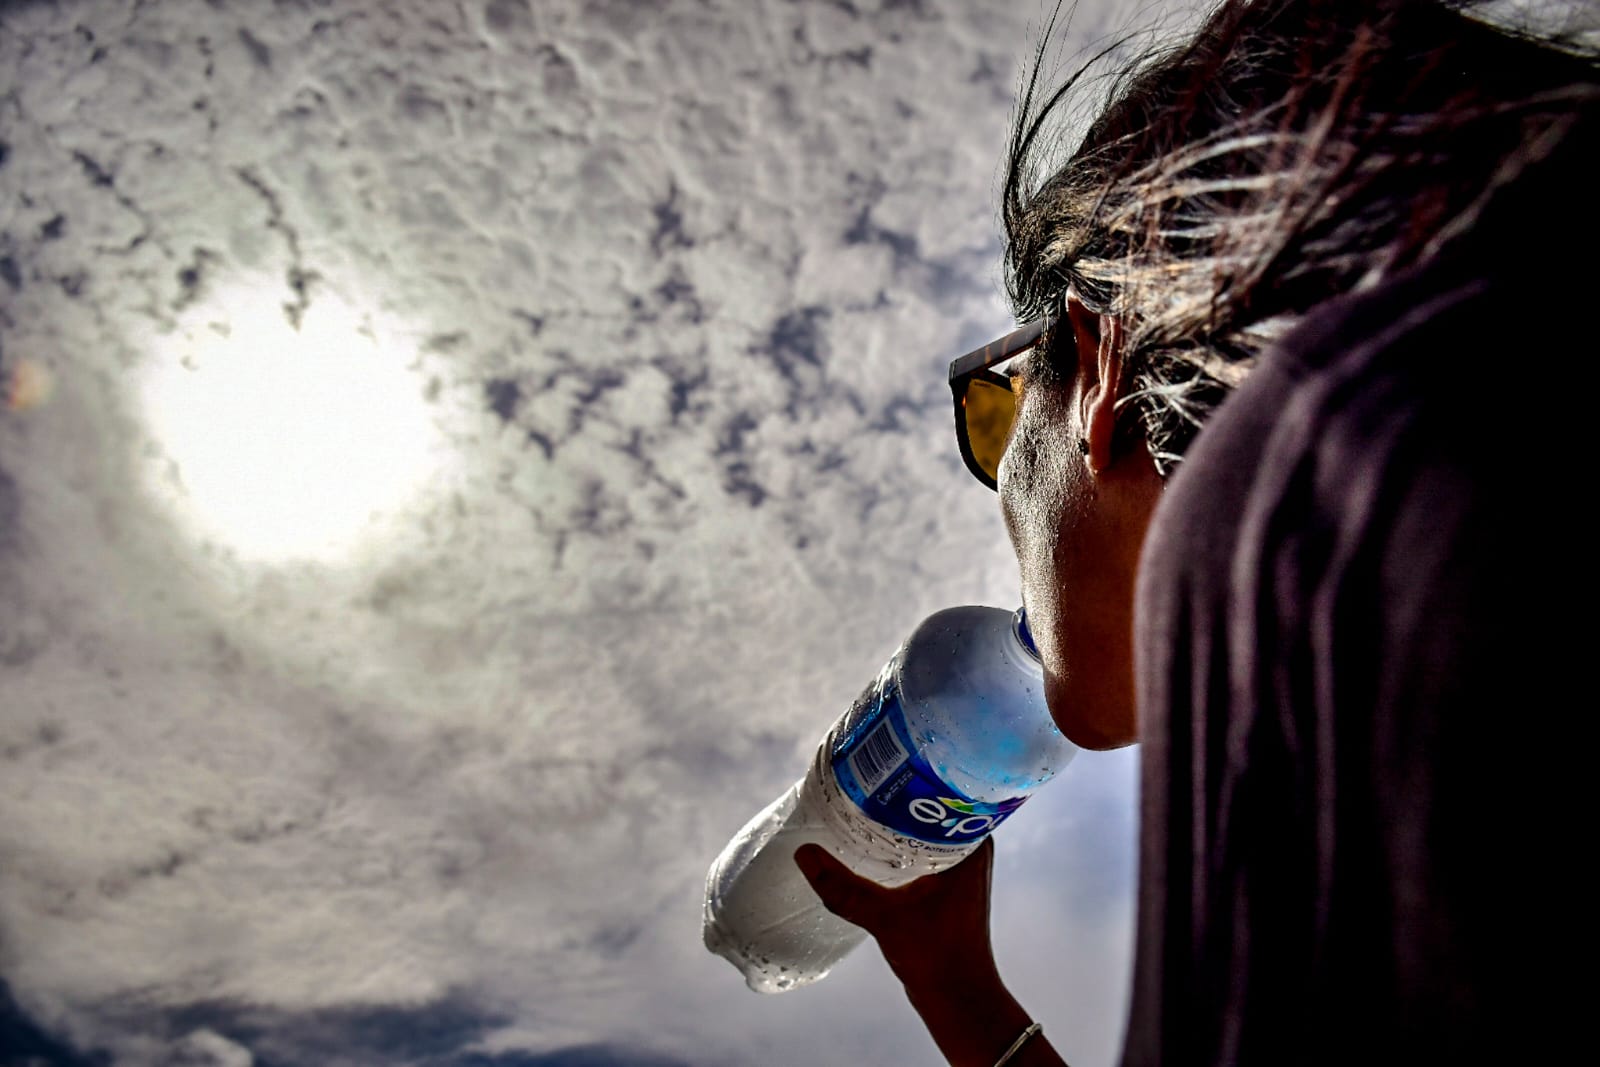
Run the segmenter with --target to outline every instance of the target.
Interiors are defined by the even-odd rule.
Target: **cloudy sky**
[[[957,602],[1015,606],[1019,585],[993,497],[962,470],[950,427],[947,360],[1011,327],[999,287],[996,188],[1016,81],[1047,9],[1032,0],[62,0],[0,3],[0,363],[11,397],[0,424],[0,1063],[155,1065],[788,1065],[934,1062],[935,1050],[870,944],[815,987],[763,998],[699,943],[704,870],[732,832],[800,774],[820,735],[923,615]],[[1083,756],[998,834],[995,939],[1004,972],[1074,1067],[1111,1064],[1119,1044],[1131,939],[1135,752]],[[1083,2],[1067,50],[1124,23],[1133,5]]]

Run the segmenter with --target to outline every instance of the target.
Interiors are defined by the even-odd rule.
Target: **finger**
[[[941,876],[950,879],[969,880],[974,877],[986,877],[988,872],[992,870],[994,849],[993,836],[984,838],[974,850],[961,857],[953,864],[942,871]]]
[[[879,912],[878,895],[884,892],[883,888],[853,872],[840,861],[818,845],[808,844],[800,847],[794,855],[795,862],[829,911],[841,918],[872,931],[875,925],[874,920]]]
[[[977,849],[971,854],[970,858],[975,861],[977,866],[985,871],[986,875],[992,875],[995,848],[993,835],[984,838]]]
[[[995,846],[993,837],[989,836],[984,838],[979,847],[969,858],[975,861],[979,871],[979,875],[987,890],[992,884]]]
[[[953,889],[965,894],[979,893],[986,897],[992,886],[994,844],[992,837],[986,837],[975,850],[959,860],[956,864],[937,875],[931,876],[943,888],[933,889],[934,882],[929,881],[928,892],[947,892]]]

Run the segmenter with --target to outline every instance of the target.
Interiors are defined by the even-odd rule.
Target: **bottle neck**
[[[1014,614],[1013,619],[1012,632],[1021,646],[1035,662],[1040,662],[1040,656],[1027,623],[1025,608],[1019,607]]]

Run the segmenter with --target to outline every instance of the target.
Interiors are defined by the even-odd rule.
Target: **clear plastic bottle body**
[[[947,851],[940,864],[923,866],[913,860],[915,844],[874,823],[839,789],[826,760],[829,745],[822,745],[807,775],[761,812],[736,834],[708,872],[704,927],[705,945],[741,969],[751,990],[773,993],[818,980],[867,936],[862,929],[829,913],[792,860],[795,850],[807,842],[822,845],[858,873],[886,885],[897,885],[956,861],[975,845]]]
[[[1070,760],[1076,750],[1055,728],[1043,699],[1042,672],[1017,615],[990,607],[959,607],[939,612],[925,620],[824,738],[806,775],[737,833],[708,871],[704,925],[704,943],[742,970],[751,989],[774,993],[820,979],[865,937],[864,931],[828,913],[792,861],[793,852],[804,843],[819,843],[861,875],[890,886],[948,867],[967,854],[1024,800]]]

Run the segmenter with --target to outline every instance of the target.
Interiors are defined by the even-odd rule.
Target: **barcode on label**
[[[886,718],[859,744],[849,759],[851,768],[864,793],[869,796],[908,759],[908,754],[896,735],[891,723]]]

